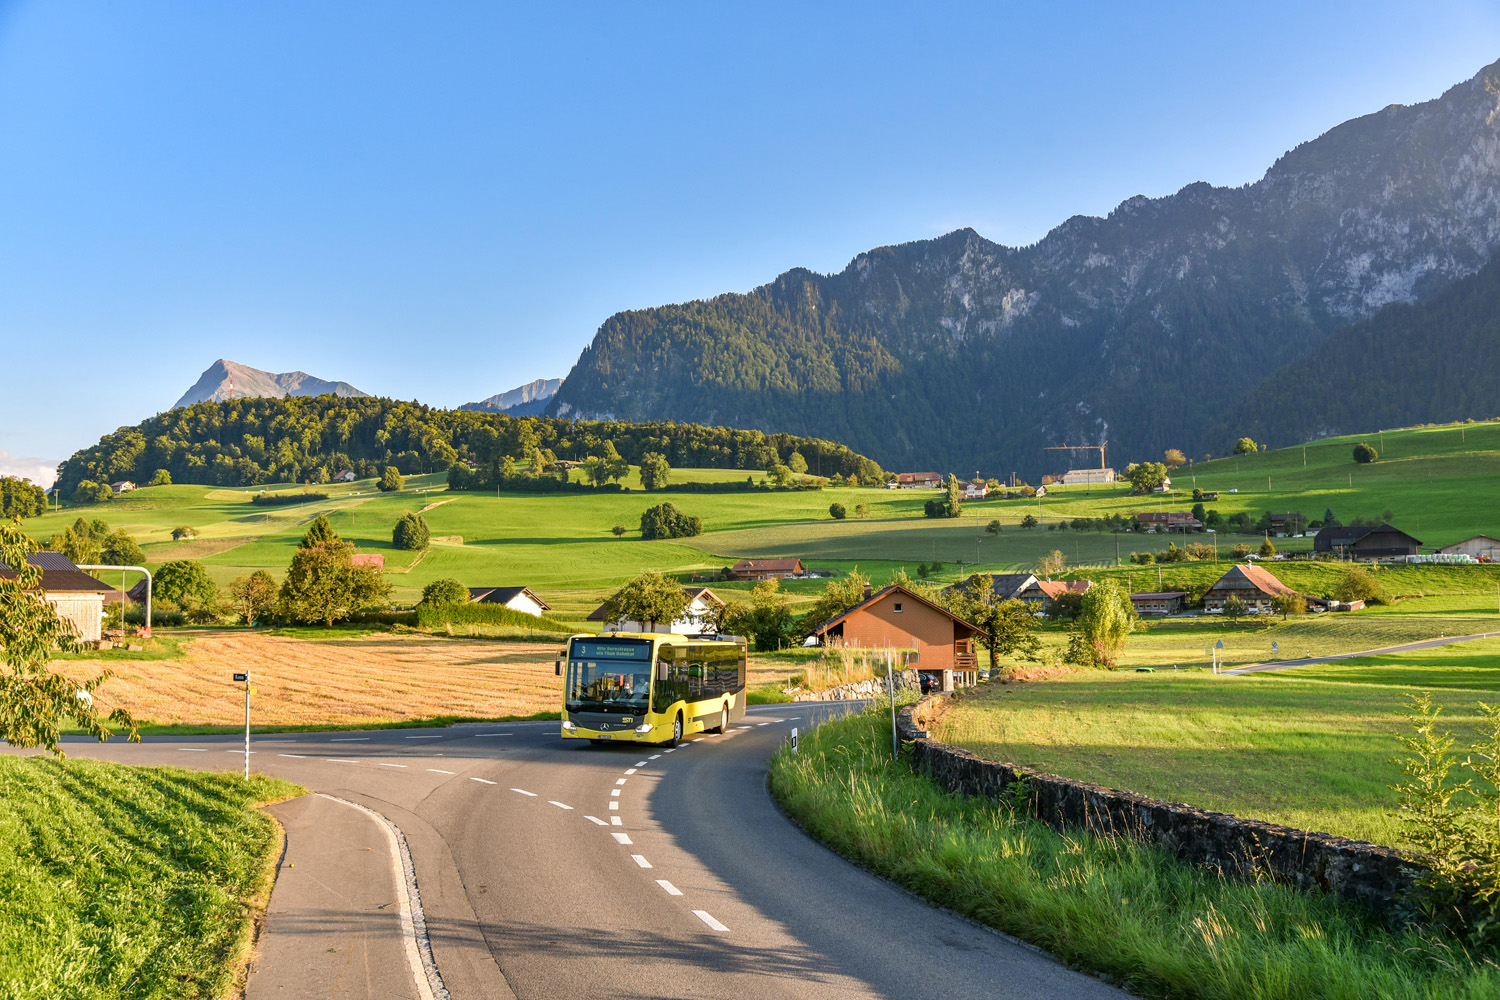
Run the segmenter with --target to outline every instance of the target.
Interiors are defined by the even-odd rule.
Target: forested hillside
[[[800,452],[813,475],[854,477],[877,483],[883,474],[879,466],[843,445],[827,440],[670,422],[587,421],[437,409],[417,403],[370,397],[323,397],[258,398],[194,404],[157,415],[133,427],[124,427],[73,455],[59,467],[58,487],[71,497],[82,482],[106,483],[126,479],[146,485],[163,469],[173,482],[209,485],[253,485],[271,482],[326,482],[346,468],[362,478],[379,475],[388,464],[407,474],[442,471],[457,462],[490,463],[508,458],[545,464],[555,459],[579,461],[602,454],[610,441],[625,460],[637,464],[646,452],[661,452],[672,466],[761,470]]]
[[[833,436],[888,466],[1031,473],[1062,470],[1070,457],[1040,450],[1046,445],[1108,441],[1120,461],[1160,456],[1165,447],[1222,455],[1238,435],[1223,417],[1253,403],[1264,376],[1323,344],[1328,336],[1395,303],[1420,302],[1486,264],[1500,243],[1500,63],[1426,104],[1390,107],[1339,126],[1285,154],[1258,182],[1233,189],[1195,183],[1166,198],[1129,198],[1106,218],[1074,217],[1028,248],[1005,248],[970,230],[866,252],[834,276],[796,268],[750,293],[617,314],[604,323],[552,402],[551,414],[632,419],[669,418]],[[1435,395],[1430,386],[1399,381],[1381,389],[1420,403]],[[1394,359],[1422,353],[1422,340],[1408,336],[1392,346]],[[1290,427],[1272,436],[1272,444],[1290,443],[1299,432]]]
[[[1245,433],[1259,440],[1285,442],[1385,428],[1500,416],[1500,259],[1499,255],[1476,274],[1458,281],[1423,303],[1392,305],[1335,335],[1314,350],[1274,372],[1225,423],[1225,433]]]

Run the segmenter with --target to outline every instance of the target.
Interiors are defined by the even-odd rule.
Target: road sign
[[[794,753],[798,752],[798,727],[793,727],[791,731],[791,748]]]
[[[234,673],[232,677],[233,681],[238,682],[248,682],[248,673]]]
[[[1215,642],[1215,647],[1219,649],[1224,649],[1224,644],[1222,639]]]
[[[1279,652],[1279,643],[1274,640],[1271,647],[1273,652]]]

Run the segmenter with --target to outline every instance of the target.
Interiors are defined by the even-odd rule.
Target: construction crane
[[[1044,447],[1044,450],[1085,450],[1089,451],[1096,450],[1100,451],[1100,469],[1106,468],[1105,459],[1107,440],[1098,445],[1069,446],[1069,445]]]

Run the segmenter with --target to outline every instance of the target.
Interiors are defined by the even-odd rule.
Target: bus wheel
[[[716,730],[716,733],[723,734],[728,732],[729,724],[729,711],[727,703],[721,709],[721,713],[719,725]]]
[[[681,740],[683,735],[683,721],[682,716],[679,712],[674,719],[673,732],[671,740],[669,741],[670,745],[675,747]]]

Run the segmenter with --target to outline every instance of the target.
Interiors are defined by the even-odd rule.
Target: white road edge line
[[[670,881],[663,879],[657,879],[656,882],[660,886],[670,895],[675,896],[683,896],[682,891],[676,888]]]
[[[375,820],[385,834],[390,850],[397,893],[397,903],[404,941],[404,949],[419,1000],[450,1000],[450,996],[434,959],[412,861],[404,835],[388,818],[360,804],[323,793],[318,793],[323,797],[361,811]]]
[[[710,914],[706,911],[702,910],[693,910],[692,912],[708,926],[715,931],[727,932],[728,928],[718,921]]]
[[[594,816],[590,815],[586,815],[584,818],[597,825],[604,826],[608,825],[605,821]]]
[[[510,790],[529,797],[538,797],[536,793],[513,787]]]
[[[631,855],[633,861],[642,869],[650,869],[653,867],[645,857],[641,855]]]
[[[331,738],[329,742],[346,742],[367,741],[371,738],[365,737],[359,738]]]
[[[632,842],[628,835],[624,833],[617,832],[612,834],[612,837],[619,843],[623,845],[631,845]]]
[[[476,777],[471,777],[470,780],[488,785],[494,785],[498,782]]]

